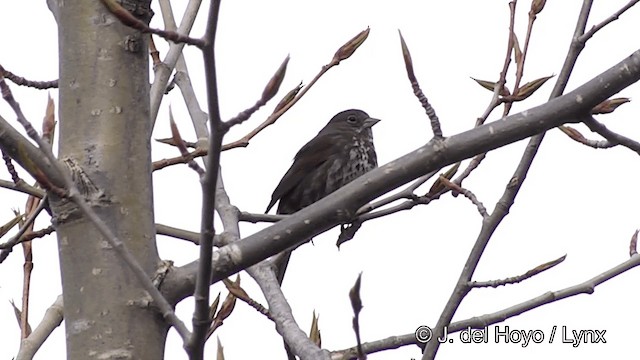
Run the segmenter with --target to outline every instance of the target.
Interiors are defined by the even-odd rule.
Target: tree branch
[[[448,335],[468,328],[481,329],[500,322],[550,303],[566,299],[579,294],[592,294],[597,286],[633,268],[640,266],[640,255],[635,254],[628,260],[584,282],[556,291],[550,291],[528,300],[492,313],[451,323],[447,328]],[[393,336],[383,339],[362,344],[363,351],[368,354],[410,345],[424,345],[416,339],[416,332],[397,336]],[[357,347],[350,348],[331,352],[331,359],[340,360],[357,360]]]
[[[593,117],[588,117],[590,118],[585,118],[584,122],[590,129],[590,130],[595,132],[602,136],[610,142],[614,144],[619,144],[630,149],[630,150],[634,151],[640,155],[640,143],[624,136],[616,133],[610,130],[603,124],[599,122]]]
[[[193,331],[185,345],[190,359],[202,359],[204,355],[204,347],[211,322],[209,311],[209,290],[213,240],[215,234],[214,221],[214,216],[216,197],[216,184],[218,180],[221,145],[225,130],[220,115],[215,56],[215,43],[220,5],[220,0],[213,0],[210,4],[207,25],[205,32],[205,45],[202,51],[205,68],[208,110],[210,118],[209,155],[207,160],[207,170],[201,180],[203,200],[201,216],[201,230],[199,264],[198,273],[194,292],[195,306],[192,323]]]
[[[537,134],[565,123],[583,121],[594,106],[640,79],[640,49],[630,56],[568,94],[551,100],[547,103],[531,109],[441,140],[434,140],[406,155],[372,171],[297,213],[236,243],[224,246],[213,254],[212,282],[216,282],[279,252],[298,245],[301,239],[308,239],[339,224],[348,222],[362,205],[408,182],[432,171],[482,153]],[[194,262],[178,268],[168,274],[163,290],[167,297],[177,302],[192,292],[192,280],[198,263]],[[602,82],[610,85],[605,88],[601,87]]]
[[[150,90],[150,117],[153,129],[158,114],[161,101],[164,96],[165,90],[170,76],[180,56],[185,45],[184,43],[171,43],[168,52],[161,65],[156,67],[154,71],[155,78]],[[190,0],[186,8],[180,25],[176,32],[183,34],[189,34],[192,28],[202,0]]]
[[[445,328],[451,321],[458,307],[466,295],[471,289],[468,285],[486,247],[494,232],[508,213],[526,177],[546,133],[542,132],[531,138],[514,173],[493,212],[489,217],[483,220],[481,230],[465,264],[453,291],[439,318],[433,333],[435,339],[442,337]],[[581,93],[577,90],[584,88],[586,84],[564,96],[560,97],[565,88],[578,57],[584,45],[580,46],[576,40],[584,31],[592,3],[592,0],[585,0],[577,22],[572,43],[555,86],[551,94],[548,105],[564,97],[573,95],[577,102],[581,101]],[[440,341],[431,341],[426,344],[423,354],[422,360],[434,360],[440,345]],[[583,113],[583,119],[591,116]],[[635,55],[640,55],[637,51]]]
[[[41,322],[29,336],[21,341],[20,349],[16,357],[16,360],[28,360],[32,359],[38,350],[52,332],[62,323],[63,317],[63,299],[62,295],[59,295],[51,306],[47,309]]]

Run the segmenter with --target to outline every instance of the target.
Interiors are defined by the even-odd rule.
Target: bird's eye
[[[355,115],[351,115],[347,117],[347,122],[352,124],[356,122],[356,117]]]

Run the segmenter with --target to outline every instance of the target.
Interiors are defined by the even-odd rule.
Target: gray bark
[[[134,254],[150,277],[159,262],[154,231],[150,147],[149,90],[147,36],[124,26],[98,1],[74,1],[64,3],[59,12],[60,95],[60,159],[70,166],[76,183],[96,212]],[[58,238],[63,287],[68,359],[115,358],[146,359],[162,359],[168,327],[156,310],[149,306],[149,299],[127,266],[102,237],[91,222],[69,202],[57,199],[52,205]],[[149,8],[149,1],[138,1],[139,9]]]

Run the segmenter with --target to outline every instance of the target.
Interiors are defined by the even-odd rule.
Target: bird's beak
[[[382,120],[374,118],[368,118],[364,121],[363,126],[363,128],[370,128]]]

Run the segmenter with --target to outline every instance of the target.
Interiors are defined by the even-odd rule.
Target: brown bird
[[[270,210],[279,199],[277,214],[292,214],[326,196],[377,166],[377,158],[373,141],[372,126],[381,121],[371,117],[363,110],[351,109],[337,113],[319,133],[299,150],[295,157],[292,165],[283,177],[273,193],[266,212]],[[282,282],[292,249],[279,254],[274,262],[279,283]]]

